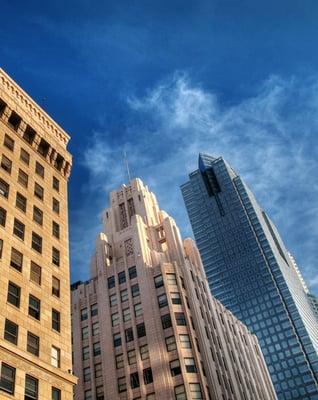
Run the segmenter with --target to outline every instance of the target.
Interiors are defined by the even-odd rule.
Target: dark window
[[[25,384],[25,395],[24,400],[37,400],[38,398],[38,380],[28,375],[26,375]]]
[[[39,285],[41,285],[41,267],[32,261],[31,260],[30,271],[30,280],[38,284]]]
[[[128,271],[129,271],[129,278],[132,279],[137,277],[137,271],[136,266],[131,266],[133,267],[130,267]]]
[[[85,308],[81,309],[81,321],[84,321],[88,319],[88,314],[86,306]]]
[[[32,144],[35,138],[36,134],[35,130],[28,125],[27,126],[23,134],[23,139],[30,144]]]
[[[60,266],[60,251],[57,249],[53,247],[52,250],[52,263],[56,265],[56,266]]]
[[[161,320],[163,329],[166,329],[172,326],[172,323],[170,314],[166,314],[162,316],[161,315]]]
[[[20,160],[24,162],[27,165],[29,165],[30,158],[30,154],[25,150],[22,148],[21,147],[20,154]]]
[[[39,356],[39,337],[35,335],[30,332],[28,332],[27,335],[27,351],[31,353],[36,356]]]
[[[59,214],[60,210],[60,204],[58,200],[54,198],[53,199],[52,204],[52,208],[55,213]]]
[[[100,355],[101,353],[101,349],[100,342],[97,342],[93,344],[93,355],[96,356]]]
[[[143,323],[139,323],[141,324],[136,325],[137,333],[137,337],[140,338],[146,335],[146,333],[145,324]]]
[[[59,180],[55,177],[53,177],[53,181],[52,185],[55,190],[59,192]]]
[[[171,375],[174,376],[181,374],[181,372],[180,361],[178,360],[174,360],[170,362],[170,365]]]
[[[21,118],[16,112],[12,111],[10,116],[8,120],[8,122],[15,131],[17,131],[22,120]]]
[[[27,204],[27,200],[23,195],[18,192],[17,191],[16,198],[16,207],[20,209],[21,211],[26,212]]]
[[[157,288],[161,287],[165,284],[164,283],[162,275],[157,275],[159,276],[154,277],[154,281],[156,289]]]
[[[33,220],[39,224],[40,225],[44,224],[43,223],[43,214],[42,209],[41,211],[38,207],[34,206],[33,207]]]
[[[140,292],[139,290],[139,286],[140,285],[136,284],[132,286],[131,287],[132,297],[136,297],[139,296]]]
[[[7,301],[11,304],[17,307],[21,306],[20,305],[20,295],[21,291],[20,287],[17,286],[11,282],[9,282],[8,287],[8,292]]]
[[[118,334],[114,334],[113,337],[113,341],[114,347],[116,347],[121,346],[122,342],[121,340],[121,336],[120,333],[116,333]]]
[[[119,284],[125,283],[126,282],[126,278],[125,271],[122,271],[118,273],[118,280]]]
[[[4,155],[2,155],[1,162],[1,168],[7,172],[7,173],[11,174],[12,166],[12,161]]]
[[[28,186],[28,176],[23,170],[19,169],[18,176],[18,183],[22,185],[23,187],[27,188]]]
[[[159,308],[160,308],[164,307],[168,305],[167,297],[165,293],[164,293],[158,296],[158,302]]]
[[[138,373],[139,372],[135,372],[131,374],[130,375],[130,381],[131,387],[132,389],[137,388],[140,386],[139,378]]]
[[[60,297],[60,280],[57,278],[53,276],[52,279],[52,295],[57,296],[55,297]]]
[[[11,252],[10,266],[21,272],[23,263],[23,254],[14,248],[13,249],[12,247]]]
[[[7,135],[5,135],[4,140],[4,146],[8,148],[9,150],[13,151],[14,147],[14,140],[10,137]]]
[[[13,233],[16,236],[23,240],[24,240],[25,229],[25,225],[22,222],[15,218],[14,220]]]
[[[32,248],[37,251],[37,252],[42,253],[42,239],[39,235],[34,232],[32,232]]]
[[[125,336],[126,342],[129,342],[134,340],[133,329],[131,328],[129,328],[125,330]]]
[[[57,154],[57,156],[55,160],[54,165],[55,168],[60,171],[62,168],[64,162],[64,158],[59,154]]]
[[[56,388],[52,387],[52,400],[61,400],[61,390]]]
[[[115,287],[115,278],[116,277],[112,276],[108,278],[108,289],[110,289],[114,287]]]
[[[54,329],[56,331],[60,332],[60,312],[54,309],[52,309],[52,329]]]
[[[185,364],[187,373],[196,373],[197,371],[197,370],[194,358],[185,358]]]
[[[1,117],[5,110],[7,106],[7,105],[1,98],[0,101],[0,117]]]
[[[1,179],[0,180],[0,195],[1,195],[6,198],[8,198],[9,194],[9,184],[8,184],[4,181]]]
[[[5,227],[6,221],[6,217],[7,213],[5,209],[1,207],[0,208],[0,226],[1,224],[4,228]]]
[[[177,292],[173,292],[175,293],[170,293],[172,302],[174,304],[182,304],[180,294]]]
[[[182,326],[188,325],[186,323],[186,321],[185,317],[183,313],[175,313],[175,317],[177,325]]]
[[[3,246],[3,241],[4,240],[0,239],[0,260],[2,258]]]
[[[153,381],[152,371],[151,368],[147,368],[143,370],[143,374],[144,382],[146,385],[152,383]]]
[[[42,155],[44,157],[46,157],[49,151],[50,147],[48,143],[43,139],[41,139],[40,144],[39,144],[37,149],[38,153]]]
[[[37,173],[40,177],[44,178],[44,167],[38,162],[36,162],[35,169],[36,175]]]
[[[29,295],[29,307],[28,309],[29,315],[39,320],[40,320],[40,300],[35,297],[31,295]]]
[[[52,232],[53,236],[55,236],[58,240],[60,237],[60,228],[59,224],[57,224],[54,220],[52,223]]]
[[[98,315],[98,307],[97,303],[95,303],[91,305],[91,317],[93,317],[97,315]]]
[[[15,375],[16,369],[2,362],[1,370],[0,385],[0,390],[4,391],[10,394],[14,395],[15,385]]]
[[[17,345],[18,339],[18,325],[11,321],[7,319],[5,320],[4,339],[6,340],[16,345]]]
[[[43,200],[44,194],[44,190],[42,186],[41,186],[37,183],[35,183],[34,190],[34,195],[38,198],[42,200]]]

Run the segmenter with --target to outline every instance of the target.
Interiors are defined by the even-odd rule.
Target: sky
[[[183,236],[193,235],[182,199],[179,186],[187,180],[188,173],[197,168],[198,153],[202,151],[217,156],[223,156],[243,178],[276,225],[287,247],[294,256],[311,290],[318,296],[318,184],[317,179],[318,157],[318,3],[314,0],[288,0],[275,1],[243,0],[147,1],[143,0],[117,1],[15,1],[1,0],[0,66],[14,79],[71,135],[69,149],[73,156],[73,168],[69,186],[71,273],[72,281],[89,279],[89,265],[97,234],[101,229],[101,213],[108,205],[108,193],[128,180],[122,156],[126,150],[132,176],[141,177],[157,196],[160,206],[174,216]]]

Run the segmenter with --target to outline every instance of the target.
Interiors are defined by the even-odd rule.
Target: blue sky
[[[306,280],[318,295],[318,185],[317,181],[318,153],[318,62],[317,42],[318,34],[318,3],[310,0],[292,1],[199,1],[80,1],[2,1],[1,5],[0,46],[0,64],[72,137],[69,148],[75,158],[70,185],[70,227],[72,280],[87,279],[89,271],[89,262],[97,232],[101,229],[100,215],[108,203],[108,192],[126,181],[122,157],[123,150],[127,152],[133,176],[140,176],[157,195],[161,206],[174,216],[184,236],[192,235],[178,186],[186,181],[188,172],[196,168],[198,151],[224,156],[243,177],[276,224],[289,250],[294,254]]]

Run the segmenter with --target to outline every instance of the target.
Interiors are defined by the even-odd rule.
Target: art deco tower
[[[199,155],[199,169],[190,174],[188,182],[182,186],[182,192],[193,230],[210,286],[213,295],[227,307],[257,335],[279,399],[318,399],[317,377],[318,367],[318,324],[306,292],[306,288],[275,227],[263,209],[259,206],[251,192],[237,173],[221,158],[216,158],[206,155]]]
[[[67,183],[71,166],[71,156],[65,148],[70,137],[0,68],[0,141],[1,145],[0,164],[0,303],[0,399],[33,400],[71,400],[73,386],[75,380],[71,373],[71,340],[69,274]]]
[[[211,297],[198,252],[192,240],[188,238],[183,244],[175,221],[159,208],[155,197],[139,179],[135,179],[127,186],[123,185],[120,189],[111,193],[110,206],[104,213],[104,232],[97,237],[96,251],[91,264],[91,280],[84,283],[78,282],[72,286],[72,317],[75,373],[79,376],[79,383],[75,389],[75,400],[133,400],[236,399],[270,400],[276,398],[258,343],[254,335],[215,299]]]

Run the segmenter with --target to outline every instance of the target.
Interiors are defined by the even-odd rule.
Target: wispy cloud
[[[276,76],[269,77],[251,97],[230,105],[222,103],[216,94],[207,91],[199,84],[194,84],[185,73],[176,73],[147,92],[144,97],[128,96],[127,102],[130,125],[125,133],[126,145],[109,140],[110,134],[94,133],[90,145],[85,151],[82,162],[90,171],[90,191],[107,193],[127,180],[123,164],[122,151],[126,149],[133,175],[141,177],[157,195],[161,206],[175,217],[184,234],[192,234],[189,225],[178,186],[187,180],[187,174],[197,167],[197,156],[201,150],[217,156],[222,155],[240,173],[277,225],[289,249],[295,256],[307,280],[314,287],[318,288],[316,269],[318,229],[318,187],[316,176],[318,153],[318,79],[310,78],[306,81],[299,81],[296,77],[286,80]]]

